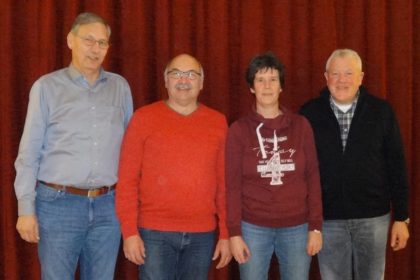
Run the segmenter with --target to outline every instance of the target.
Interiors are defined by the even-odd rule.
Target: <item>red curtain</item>
[[[411,239],[406,250],[395,253],[388,249],[385,279],[420,279],[420,204],[414,200],[420,196],[420,182],[419,163],[420,117],[414,110],[420,107],[420,78],[414,73],[420,73],[420,0],[379,0],[375,1],[309,0],[147,0],[119,1],[115,0],[55,1],[2,0],[0,11],[0,139],[1,143],[0,200],[0,279],[39,279],[39,266],[35,245],[24,243],[15,231],[17,211],[13,185],[15,173],[13,165],[16,155],[26,113],[29,89],[35,80],[44,74],[68,65],[71,57],[66,44],[66,36],[76,15],[83,11],[93,11],[108,19],[112,28],[111,47],[105,66],[107,70],[122,74],[130,83],[136,108],[164,97],[163,69],[170,58],[184,52],[195,55],[203,64],[206,76],[204,89],[200,96],[202,102],[226,114],[230,122],[247,113],[253,101],[244,79],[245,68],[252,56],[267,50],[273,50],[286,65],[286,79],[280,102],[295,111],[307,100],[316,96],[325,83],[323,75],[326,59],[334,49],[346,47],[355,49],[363,59],[365,76],[364,83],[371,92],[386,99],[393,105],[400,123],[409,168],[410,192]],[[135,279],[137,269],[120,255],[117,266],[116,279]],[[210,279],[239,279],[237,265],[232,262],[229,267],[221,270],[212,269]],[[270,279],[278,279],[277,265],[273,264],[270,271]],[[311,279],[320,279],[315,260],[311,273]]]

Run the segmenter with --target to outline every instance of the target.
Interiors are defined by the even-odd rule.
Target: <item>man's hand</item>
[[[139,235],[135,235],[129,237],[123,241],[123,249],[125,257],[130,261],[138,265],[144,264],[146,256],[145,251],[144,243],[140,236]]]
[[[232,255],[229,246],[229,240],[225,239],[220,239],[217,243],[214,254],[212,259],[213,261],[220,257],[220,260],[216,267],[218,269],[225,267],[230,261],[232,259]]]
[[[409,233],[407,224],[405,222],[401,221],[395,221],[392,227],[391,232],[391,246],[394,251],[397,251],[405,248],[409,237]]]
[[[37,219],[35,215],[22,215],[24,216],[19,216],[17,221],[16,228],[22,239],[28,242],[33,243],[38,243],[39,239],[40,239],[39,235],[39,231]]]
[[[240,264],[246,263],[249,259],[251,257],[251,253],[247,245],[241,236],[235,236],[230,238],[230,246],[232,254],[236,261]]]
[[[307,253],[309,256],[313,256],[315,255],[321,250],[322,246],[322,236],[321,232],[311,231],[308,232],[307,249]]]

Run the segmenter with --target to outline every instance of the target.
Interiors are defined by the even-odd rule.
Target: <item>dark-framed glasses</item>
[[[194,70],[185,71],[175,70],[171,70],[167,72],[167,74],[168,76],[173,79],[179,79],[182,77],[188,78],[190,80],[195,80],[201,77],[201,73],[198,72]]]
[[[89,47],[93,47],[96,44],[98,44],[99,48],[104,49],[105,49],[109,48],[110,44],[107,40],[102,40],[104,39],[99,40],[95,40],[95,39],[91,37],[87,37],[76,35],[76,36],[80,38],[85,45]]]

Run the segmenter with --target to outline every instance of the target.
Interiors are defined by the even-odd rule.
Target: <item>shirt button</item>
[[[93,106],[92,105],[91,110],[95,110],[95,106]]]
[[[94,142],[93,145],[96,146],[99,144],[96,142]]]

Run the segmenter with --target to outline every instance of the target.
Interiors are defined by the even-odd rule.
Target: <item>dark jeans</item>
[[[215,231],[201,233],[179,232],[166,232],[154,230],[140,229],[140,235],[144,242],[146,252],[145,264],[141,265],[139,271],[140,280],[167,280],[171,279],[194,280],[207,280],[214,248]]]

